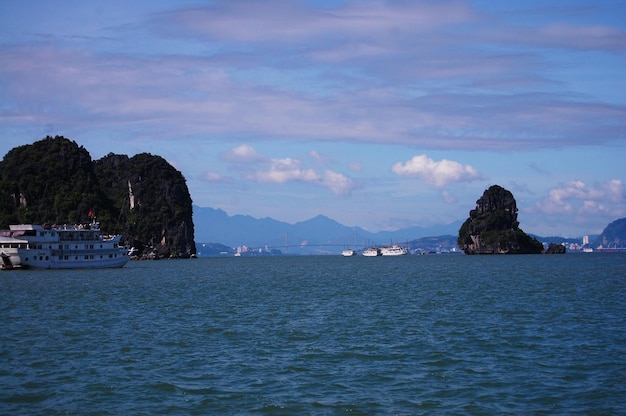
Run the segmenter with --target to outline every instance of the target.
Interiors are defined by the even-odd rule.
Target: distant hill
[[[313,247],[317,246],[340,247],[349,246],[355,248],[371,245],[381,245],[393,243],[404,243],[425,237],[439,236],[443,235],[456,236],[462,221],[453,222],[449,224],[430,227],[414,227],[393,231],[370,232],[360,227],[351,227],[343,225],[323,215],[319,215],[308,220],[291,224],[270,218],[263,218],[259,219],[245,215],[236,215],[230,216],[222,210],[193,205],[193,221],[195,225],[195,238],[200,243],[219,243],[232,247],[245,245],[251,247]]]
[[[529,233],[529,237],[530,236],[545,244],[553,243],[558,244],[582,244],[582,237],[578,237],[570,238],[558,236],[538,236],[534,234]],[[589,238],[596,238],[597,236],[590,235]]]
[[[609,224],[603,231],[601,235],[597,238],[596,242],[596,246],[600,246],[605,249],[614,248],[626,248],[626,218],[622,218],[615,221]]]

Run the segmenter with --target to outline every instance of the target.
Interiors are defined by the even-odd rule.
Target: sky
[[[484,191],[494,183],[511,191],[517,202],[520,228],[536,235],[574,237],[600,233],[609,223],[626,215],[626,0],[533,0],[509,3],[498,0],[384,1],[303,0],[299,1],[72,1],[0,1],[0,158],[15,147],[60,134],[86,148],[94,160],[111,153],[133,155],[146,152],[163,157],[185,176],[194,205],[293,223],[324,215],[348,226],[360,226],[373,232],[464,221]]]

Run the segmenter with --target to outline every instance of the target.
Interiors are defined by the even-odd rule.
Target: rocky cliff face
[[[497,185],[492,185],[476,202],[476,208],[470,211],[470,216],[459,229],[458,245],[467,254],[533,254],[543,252],[543,247],[541,243],[525,234],[519,227],[516,202],[511,192]]]
[[[130,243],[144,254],[156,255],[160,257],[181,257],[186,258],[196,254],[192,213],[192,201],[184,178],[181,173],[159,156],[142,153],[129,158],[125,155],[110,154],[99,160],[94,162],[94,170],[103,183],[103,190],[111,200],[115,201],[115,207],[119,214],[119,220],[125,224],[124,232]]]
[[[21,146],[10,151],[0,163],[0,229],[14,223],[84,223],[89,221],[88,214],[94,212],[104,232],[123,235],[123,243],[131,245],[142,251],[154,253],[157,257],[188,257],[196,253],[192,215],[192,201],[183,175],[160,157],[147,154],[132,156],[110,154],[100,160],[92,161],[88,152],[81,146],[63,137],[46,138],[31,145]]]

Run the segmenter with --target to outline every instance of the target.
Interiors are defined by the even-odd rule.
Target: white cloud
[[[272,159],[269,164],[266,170],[260,170],[248,175],[248,178],[259,182],[270,183],[284,183],[290,181],[298,181],[314,183],[329,189],[336,195],[341,196],[348,196],[355,187],[355,183],[353,179],[343,174],[328,170],[321,175],[314,170],[305,166],[300,160],[292,158],[284,158],[282,159]]]
[[[456,197],[448,192],[449,191],[445,190],[442,192],[442,196],[444,200],[447,204],[455,204],[457,201]]]
[[[508,32],[503,31],[499,31],[496,36],[502,41],[532,45],[537,45],[543,47],[553,47],[579,49],[588,49],[618,51],[623,51],[626,44],[626,33],[620,28],[601,25],[552,23],[542,26],[538,26],[533,28],[523,27],[510,27]]]
[[[229,162],[234,163],[250,163],[259,161],[264,159],[264,157],[257,153],[253,147],[246,144],[242,144],[221,155],[222,159]]]
[[[291,158],[285,158],[281,159],[273,159],[270,161],[268,170],[260,171],[255,172],[251,177],[260,182],[267,182],[282,183],[293,180],[306,181],[318,181],[321,177],[312,169],[306,168],[301,161]]]
[[[476,14],[463,2],[381,2],[377,1],[349,2],[336,8],[329,12],[321,8],[308,8],[294,2],[275,1],[249,2],[218,1],[209,7],[185,8],[158,15],[154,24],[161,26],[168,25],[169,30],[182,30],[183,34],[241,42],[265,43],[270,42],[282,44],[307,42],[316,44],[331,36],[341,38],[358,39],[363,38],[385,40],[397,33],[422,33],[446,25],[472,22],[477,19]]]
[[[625,198],[626,187],[624,185],[620,180],[616,179],[612,179],[605,185],[605,189],[607,194],[608,200],[615,203],[620,203],[624,202]]]
[[[229,177],[226,177],[220,174],[215,172],[207,171],[202,175],[201,179],[206,182],[213,183],[232,183],[233,179]]]
[[[618,179],[613,179],[603,184],[597,184],[593,186],[589,186],[581,180],[567,182],[550,190],[545,198],[535,206],[539,211],[550,214],[575,214],[598,215],[621,216],[626,212],[625,206],[626,202],[624,197],[625,191],[625,185]]]
[[[315,162],[318,166],[328,166],[334,164],[335,162],[329,155],[321,153],[315,150],[312,150],[308,152],[308,154]]]
[[[354,171],[361,171],[362,169],[363,168],[361,163],[359,162],[349,163],[349,168]]]
[[[179,140],[184,137],[231,140],[235,137],[266,140],[302,140],[401,143],[441,149],[509,149],[609,142],[623,139],[626,110],[619,89],[626,35],[621,27],[567,23],[563,17],[527,25],[510,25],[485,12],[483,7],[463,1],[394,1],[339,2],[332,7],[319,7],[310,2],[261,2],[216,0],[202,7],[167,7],[166,11],[150,13],[140,35],[128,31],[127,20],[110,22],[101,43],[86,42],[82,36],[51,36],[46,43],[12,40],[3,44],[0,69],[5,107],[16,109],[3,114],[2,127],[42,128],[51,131],[94,131],[106,127],[127,138],[148,137],[152,140]],[[619,51],[618,60],[609,60],[585,78],[597,80],[590,84],[576,81],[575,72],[561,71],[568,62],[555,58],[554,49],[585,47]],[[70,20],[59,7],[57,19],[47,19],[40,24],[68,27],[99,27]],[[44,32],[37,23],[35,33],[24,27],[25,34],[39,38]],[[122,41],[128,37],[141,43]],[[504,47],[509,53],[495,52]]]
[[[348,196],[356,186],[356,182],[348,176],[328,169],[322,174],[318,173],[315,169],[308,167],[302,160],[290,157],[282,158],[270,158],[260,154],[251,146],[242,144],[223,154],[222,159],[228,162],[236,164],[238,169],[246,179],[262,183],[274,183],[281,184],[292,181],[298,181],[316,184],[327,188],[337,196]],[[326,165],[332,159],[312,149],[308,154],[317,164]],[[222,177],[216,173],[208,172],[202,179],[209,181],[221,181]],[[246,164],[245,169],[241,169],[242,163]]]
[[[328,170],[324,173],[321,183],[324,186],[330,189],[335,195],[342,196],[346,196],[350,194],[354,188],[355,184],[354,180],[347,176],[340,173],[335,172]]]
[[[430,184],[440,187],[444,186],[454,182],[468,182],[480,178],[480,174],[475,168],[469,165],[463,165],[457,162],[444,159],[440,161],[435,161],[424,154],[415,157],[404,163],[398,162],[392,166],[392,172],[400,176],[409,177],[418,177]]]

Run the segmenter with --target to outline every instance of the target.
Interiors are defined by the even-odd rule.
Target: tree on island
[[[517,208],[515,199],[511,192],[497,185],[491,185],[476,202],[476,208],[469,212],[469,217],[460,228],[457,242],[459,247],[467,254],[538,254],[543,252],[543,245],[520,229],[517,219]]]

